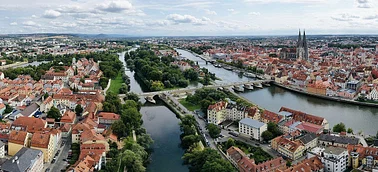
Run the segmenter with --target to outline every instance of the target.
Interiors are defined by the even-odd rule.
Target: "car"
[[[260,146],[260,144],[259,143],[255,143],[256,146]]]
[[[221,138],[225,137],[224,136],[220,134],[219,137]]]
[[[270,143],[268,146],[271,147]]]
[[[54,158],[51,162],[52,164],[55,163],[56,160]]]
[[[67,161],[67,159],[63,159],[63,161]]]
[[[47,172],[51,171],[50,170],[50,168],[48,168],[44,171]]]

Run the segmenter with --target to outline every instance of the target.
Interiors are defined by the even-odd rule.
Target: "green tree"
[[[190,80],[191,81],[197,81],[199,79],[199,75],[197,71],[195,71],[192,67],[191,69],[185,70],[183,73],[183,74],[185,77],[185,78]]]
[[[184,137],[183,136],[181,143],[182,147],[185,149],[187,149],[194,144],[199,142],[200,140],[200,136],[198,135],[189,135]]]
[[[118,138],[120,138],[124,136],[126,136],[127,133],[125,132],[130,130],[131,129],[127,129],[126,125],[122,122],[124,121],[119,120],[117,121],[115,121],[111,126],[111,128],[114,134],[116,134]]]
[[[336,124],[333,128],[333,132],[339,132],[337,133],[343,132],[347,131],[346,130],[345,124],[341,122],[342,123]]]
[[[75,108],[76,115],[79,116],[80,116],[83,111],[83,109],[81,105],[79,103]]]
[[[43,96],[44,99],[47,99],[49,96],[48,92],[47,94],[46,92]]]
[[[48,111],[47,116],[47,118],[53,118],[57,121],[59,121],[61,117],[61,116],[60,112],[57,108],[53,107]]]
[[[273,135],[273,137],[276,137],[282,135],[282,133],[279,129],[277,124],[270,122],[269,121],[267,128],[267,130],[271,132]]]
[[[126,94],[125,100],[134,100],[135,102],[139,102],[139,97],[136,93],[132,92],[130,92]]]
[[[353,129],[352,128],[348,128],[347,133],[353,133]]]
[[[209,134],[212,138],[216,138],[219,137],[220,132],[221,134],[221,129],[216,125],[214,124],[210,124],[206,126],[207,130],[208,128]]]
[[[235,170],[231,164],[227,161],[222,159],[216,159],[212,161],[206,161],[201,170],[201,172],[230,172],[235,171]]]
[[[153,81],[151,84],[150,89],[153,91],[160,91],[164,89],[164,84],[160,81]]]
[[[269,131],[267,131],[269,130],[265,131],[261,134],[261,138],[262,137],[264,141],[268,141],[274,138],[273,134]]]
[[[137,136],[137,143],[146,149],[146,150],[150,148],[150,147],[153,143],[154,141],[152,139],[149,134],[143,133],[142,134]]]
[[[291,161],[287,161],[286,164],[287,167],[291,167],[292,166],[292,162]]]
[[[126,150],[121,154],[121,158],[122,166],[128,170],[126,171],[133,172],[145,172],[146,170],[146,169],[143,165],[143,161],[141,157],[132,151],[130,150]]]
[[[235,140],[231,138],[229,138],[225,144],[226,149],[230,148],[231,146],[235,146],[236,144],[235,145]]]
[[[6,105],[6,109],[4,111],[5,114],[11,113],[13,110],[13,108],[7,104]]]
[[[128,87],[124,82],[121,86],[120,90],[119,88],[119,93],[122,94],[126,94],[127,93],[129,88]]]
[[[203,169],[207,171],[210,170],[215,169],[221,171],[225,171],[232,172],[236,171],[229,162],[221,158],[221,157],[216,150],[210,148],[206,148],[202,151],[196,151],[185,153],[183,157],[184,163],[185,164],[189,165],[189,167],[190,171],[195,172],[201,172]],[[225,168],[219,168],[219,166],[215,164],[208,164],[211,163],[214,162],[218,164],[220,164]],[[206,162],[208,162],[209,163],[205,166]]]

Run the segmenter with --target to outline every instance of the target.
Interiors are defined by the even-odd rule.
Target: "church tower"
[[[309,56],[308,51],[308,46],[305,32],[304,30],[303,37],[302,36],[300,31],[299,29],[299,34],[298,39],[296,51],[298,61],[299,60],[304,60],[308,61],[309,60],[308,57]]]

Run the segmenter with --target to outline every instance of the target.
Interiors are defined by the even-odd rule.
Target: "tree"
[[[200,140],[200,136],[198,135],[189,135],[184,137],[183,136],[181,143],[182,147],[185,149],[187,149],[194,144],[199,142]]]
[[[117,138],[122,138],[120,137],[126,136],[127,132],[126,134],[126,125],[120,120],[116,121],[111,125],[111,128],[114,134],[115,134],[119,137]]]
[[[153,91],[160,91],[164,89],[164,84],[160,81],[154,81],[151,83],[150,90]]]
[[[185,78],[190,80],[191,81],[197,81],[199,76],[199,75],[192,67],[191,69],[185,70],[183,73],[183,74],[185,77]]]
[[[231,146],[235,146],[236,144],[235,145],[235,140],[231,138],[229,138],[225,144],[226,149],[230,148]]]
[[[143,161],[141,157],[132,151],[130,150],[125,150],[121,155],[121,159],[122,165],[128,170],[126,171],[135,172],[142,172],[146,171],[146,169],[143,165]]]
[[[150,136],[149,134],[144,133],[142,134],[137,136],[137,143],[146,149],[146,150],[150,148],[150,147],[153,143],[154,142]]]
[[[6,114],[11,113],[13,110],[13,108],[7,104],[6,103],[6,108],[4,112]]]
[[[59,121],[61,117],[61,116],[60,112],[57,108],[53,107],[48,111],[47,116],[47,118],[53,118],[57,121]]]
[[[347,131],[346,130],[345,124],[341,122],[342,123],[336,124],[333,128],[333,132],[339,132],[337,133],[343,132]]]
[[[129,88],[128,87],[124,82],[121,86],[120,90],[119,88],[119,93],[122,94],[126,94],[127,93]]]
[[[76,115],[79,116],[80,116],[83,111],[83,109],[81,105],[79,103],[75,108]]]
[[[139,97],[136,93],[132,92],[130,92],[126,94],[125,100],[135,100],[133,101],[137,102],[139,101]]]
[[[206,161],[201,170],[201,172],[230,172],[235,171],[235,170],[231,164],[229,162],[222,159],[216,159],[212,161]]]
[[[352,128],[348,128],[347,133],[353,133],[353,129]]]
[[[47,99],[49,96],[48,92],[47,94],[46,92],[43,96],[44,99]]]
[[[291,161],[287,161],[286,164],[287,167],[291,167],[292,166],[292,162]]]
[[[268,124],[267,130],[271,132],[273,135],[273,137],[276,137],[282,135],[282,133],[279,129],[277,124],[270,122]]]
[[[261,138],[262,137],[264,141],[268,141],[274,138],[273,134],[269,131],[267,131],[269,130],[265,131],[261,134]]]
[[[207,130],[208,128],[209,134],[212,138],[216,138],[219,137],[220,132],[221,134],[221,129],[216,125],[214,124],[210,124],[206,126]]]
[[[214,169],[216,169],[216,171],[225,171],[234,172],[235,170],[229,162],[221,158],[220,154],[215,150],[210,148],[206,148],[202,151],[196,151],[185,153],[183,157],[181,158],[184,160],[184,164],[190,165],[189,166],[190,171],[195,172],[200,172],[203,170],[207,172],[208,171]],[[208,164],[210,163],[214,163],[212,162],[217,163],[217,164],[212,164]],[[218,164],[221,164],[220,166],[217,165]],[[224,167],[222,168],[219,167],[222,166]],[[207,164],[205,163],[208,162]]]

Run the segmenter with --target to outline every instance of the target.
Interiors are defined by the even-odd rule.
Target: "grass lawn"
[[[111,83],[109,88],[108,91],[110,91],[114,93],[119,94],[119,90],[124,82],[122,78],[122,76],[121,72],[118,72],[118,74],[116,78],[111,80]]]
[[[179,102],[185,107],[189,110],[192,111],[199,109],[201,109],[201,106],[200,105],[196,105],[186,101],[185,99],[180,99]]]

